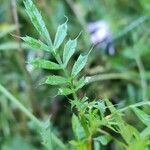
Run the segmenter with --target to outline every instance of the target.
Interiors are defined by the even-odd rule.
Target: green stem
[[[116,73],[102,74],[91,76],[87,77],[87,84],[98,81],[107,80],[119,79],[130,80],[134,77],[136,76],[136,74],[131,72],[127,73]]]
[[[150,101],[145,101],[147,102],[141,102],[134,104],[132,104],[128,106],[118,110],[118,111],[123,112],[130,108],[140,107],[141,106],[146,105],[150,105]]]
[[[116,35],[113,39],[113,41],[116,41],[120,38],[124,36],[131,31],[137,27],[141,24],[145,22],[145,21],[150,19],[150,17],[148,16],[143,16],[139,17],[139,18],[135,20],[123,29],[122,30],[122,31],[117,34]]]
[[[68,71],[64,68],[64,66],[60,57],[60,55],[54,55],[56,54],[53,55],[59,64],[62,68],[63,71],[66,77],[66,79],[67,77],[69,81],[70,79],[69,85],[72,91],[73,91],[72,96],[73,94],[73,99],[77,101],[79,101],[77,94],[75,90],[73,82],[70,76],[69,75]],[[87,136],[89,135],[89,133],[88,129],[86,125],[86,123],[84,119],[84,116],[81,114],[79,114],[80,118],[79,116],[80,120],[80,121],[82,125]],[[89,145],[89,141],[88,143],[88,148],[89,146],[92,147]],[[91,141],[90,142],[91,144]]]
[[[67,77],[69,81],[71,77],[70,77],[68,72],[64,67],[62,61],[60,57],[60,55],[54,55],[56,54],[53,55],[59,64],[61,66],[64,73],[66,77],[66,79]],[[70,82],[70,85],[69,85],[73,92],[73,94],[72,92],[74,100],[78,100],[77,94],[76,94],[74,86],[72,82]]]
[[[88,150],[92,150],[92,137],[89,137],[87,147]]]
[[[86,77],[87,81],[86,85],[87,84],[89,84],[93,82],[107,80],[114,80],[118,79],[127,80],[137,82],[137,81],[139,78],[139,77],[138,73],[134,72],[127,72],[123,73],[115,73],[101,74],[96,75],[92,76],[88,76]],[[148,79],[150,79],[150,72],[144,72],[144,76]]]
[[[16,99],[7,89],[6,91],[6,87],[5,89],[0,83],[0,92],[2,93],[12,102],[23,112],[35,123],[39,126],[41,126],[41,122],[26,108],[23,106],[24,105],[20,103],[18,99]]]
[[[145,75],[145,70],[143,64],[139,55],[138,54],[137,55],[135,51],[135,60],[137,64],[139,71],[141,82],[141,84],[142,98],[144,102],[147,98],[147,83]]]

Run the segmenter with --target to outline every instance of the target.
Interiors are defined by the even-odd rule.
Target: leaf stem
[[[55,55],[54,53],[53,57],[54,56],[57,62],[58,62],[62,69],[66,77],[66,79],[67,77],[69,81],[71,77],[70,77],[68,72],[67,71],[64,67],[64,66],[60,57],[61,56],[57,54]],[[70,82],[70,87],[73,92],[72,94],[74,99],[74,100],[78,100],[77,93],[76,95],[75,89],[72,82]]]

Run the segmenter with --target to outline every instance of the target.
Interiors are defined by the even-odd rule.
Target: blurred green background
[[[80,91],[78,95],[84,95],[85,92],[91,99],[102,99],[107,96],[113,103],[118,105],[118,107],[124,107],[134,103],[150,99],[150,0],[74,0],[34,0],[34,2],[41,12],[44,20],[51,35],[52,39],[54,39],[54,35],[59,24],[61,24],[66,20],[65,16],[69,18],[68,25],[69,31],[68,33],[71,38],[75,38],[82,30],[82,34],[78,37],[78,52],[88,52],[92,45],[90,42],[90,36],[86,29],[88,23],[100,20],[104,20],[108,22],[112,34],[113,44],[116,50],[115,55],[111,56],[105,53],[105,51],[100,47],[94,47],[93,51],[90,56],[87,66],[81,73],[88,76],[96,75],[100,79],[97,81],[89,84]],[[19,36],[31,35],[33,37],[40,38],[30,21],[26,13],[22,0],[17,0],[16,5],[14,0],[0,0],[0,84],[3,85],[31,111],[39,118],[43,119],[51,115],[55,133],[65,142],[71,139],[72,135],[71,124],[71,110],[70,105],[66,97],[54,97],[56,93],[56,89],[53,87],[45,85],[40,86],[41,79],[46,75],[51,74],[51,72],[34,68],[27,62],[38,56],[41,57],[50,58],[47,54],[41,51],[31,49],[20,40]],[[40,138],[33,129],[32,125],[26,116],[0,92],[0,145],[3,150],[13,150],[20,149],[24,150],[37,149],[41,149]],[[140,129],[142,128],[143,124],[138,123],[137,119],[130,111],[126,116],[126,120]],[[149,114],[150,111],[146,110]]]

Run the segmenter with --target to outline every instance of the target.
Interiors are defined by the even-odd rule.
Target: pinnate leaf
[[[32,0],[25,0],[24,3],[26,10],[27,13],[30,18],[31,21],[36,29],[43,38],[44,36],[44,38],[49,45],[50,46],[52,46],[51,38],[50,37],[48,31],[44,22],[40,13],[36,7],[33,3]]]
[[[75,39],[73,40],[69,40],[66,44],[64,48],[63,57],[63,62],[65,66],[66,66],[69,60],[74,53],[75,51],[75,49],[77,45],[77,40]]]
[[[31,63],[32,65],[38,68],[40,68],[52,70],[57,70],[61,69],[60,65],[50,61],[39,58],[37,58],[31,61]]]
[[[59,48],[60,44],[61,45],[67,34],[67,26],[66,21],[65,23],[59,26],[58,25],[57,31],[55,37],[54,44],[54,48],[55,50]]]

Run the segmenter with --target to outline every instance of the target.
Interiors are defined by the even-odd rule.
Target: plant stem
[[[87,149],[89,150],[92,150],[92,139],[91,136],[88,140],[88,141],[87,147],[88,145]]]
[[[145,105],[149,105],[150,107],[150,101],[144,101],[146,102],[141,102],[134,104],[132,104],[128,106],[118,110],[118,111],[123,112],[130,108],[139,107]]]
[[[128,72],[124,73],[115,73],[101,74],[96,75],[92,76],[88,76],[86,77],[87,81],[86,85],[87,84],[89,84],[93,82],[107,80],[117,80],[115,79],[129,80],[137,82],[138,77],[138,73],[134,72]],[[144,73],[144,76],[148,79],[150,79],[150,72],[146,72],[148,73]]]
[[[141,84],[142,98],[144,102],[147,98],[147,82],[145,76],[145,71],[144,66],[138,53],[137,55],[135,51],[135,60],[137,64],[138,67],[141,80]]]
[[[117,34],[116,35],[113,39],[113,41],[116,41],[120,38],[124,36],[131,31],[137,27],[141,24],[145,22],[145,21],[149,19],[149,16],[141,16],[135,20],[127,26],[120,32]]]
[[[2,93],[13,103],[23,112],[35,123],[39,126],[41,126],[41,122],[26,108],[22,105],[24,104],[21,104],[19,100],[12,95],[7,89],[0,84],[0,92]]]
[[[70,77],[68,72],[64,67],[62,61],[60,57],[60,55],[57,55],[53,54],[53,55],[59,64],[61,66],[64,73],[66,77],[66,79],[67,77],[69,81],[70,79]],[[72,82],[70,84],[70,88],[72,89],[73,93],[72,93],[74,100],[78,100],[77,93],[76,95],[75,89]]]
[[[107,80],[119,79],[130,80],[137,75],[131,72],[128,73],[116,73],[102,74],[91,76],[87,77],[87,84],[98,81]]]

